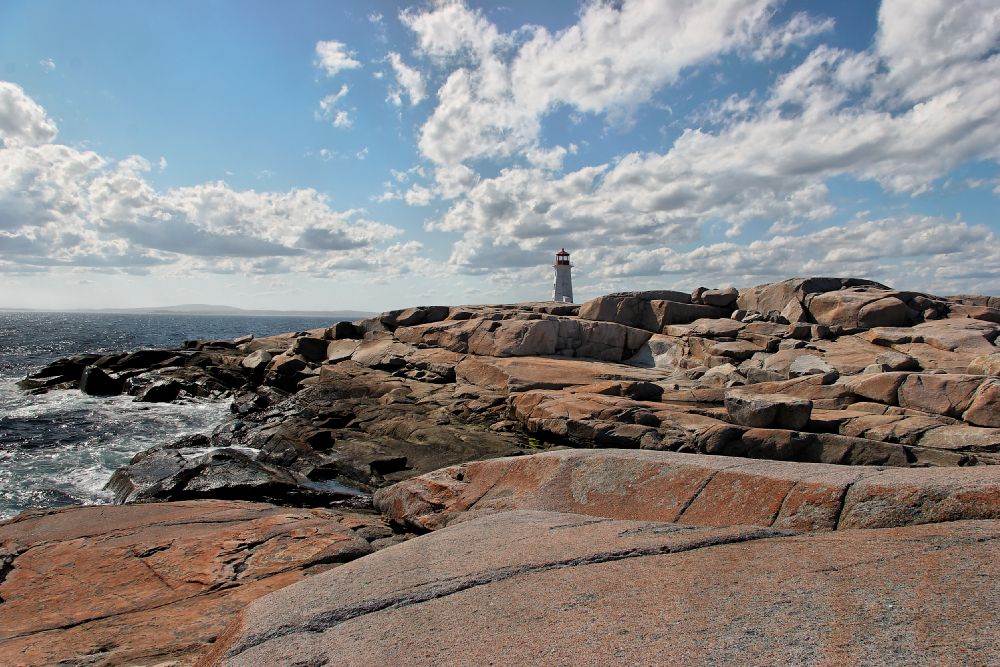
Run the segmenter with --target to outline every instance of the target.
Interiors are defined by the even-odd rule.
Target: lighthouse
[[[569,303],[573,303],[573,297],[571,277],[571,265],[568,251],[567,253],[564,248],[556,254],[556,258],[554,266],[555,272],[553,290],[553,300],[557,302]]]

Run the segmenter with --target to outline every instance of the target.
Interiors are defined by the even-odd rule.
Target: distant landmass
[[[177,314],[235,316],[272,316],[295,317],[320,317],[345,320],[351,320],[369,317],[376,313],[364,311],[344,310],[325,311],[319,310],[287,310],[245,309],[225,305],[205,304],[182,304],[170,306],[130,308],[68,309],[59,312],[127,313],[142,314]],[[26,309],[22,308],[8,309],[0,308],[0,310],[10,310],[29,311],[42,309]]]

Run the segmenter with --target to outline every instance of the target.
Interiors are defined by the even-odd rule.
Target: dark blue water
[[[129,397],[89,397],[75,390],[51,392],[35,397],[14,386],[16,381],[56,359],[80,353],[129,351],[142,348],[179,346],[184,340],[195,338],[225,340],[252,333],[259,336],[328,326],[332,322],[327,318],[0,312],[0,520],[28,508],[109,502],[110,496],[102,488],[113,471],[141,450],[193,433],[208,432],[228,414],[228,401],[191,400],[180,404],[138,404]]]

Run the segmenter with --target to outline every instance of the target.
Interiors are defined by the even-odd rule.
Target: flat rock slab
[[[286,664],[356,666],[382,664],[430,665],[865,664],[993,664],[1000,660],[1000,603],[1000,521],[962,522],[872,531],[852,531],[794,536],[763,528],[686,528],[669,524],[613,520],[546,512],[510,512],[460,524],[382,551],[257,600],[244,611],[200,664],[247,666]]]
[[[378,516],[313,509],[292,509],[257,503],[209,500],[137,505],[84,507],[26,513],[0,525],[0,606],[0,665],[47,665],[190,664],[230,621],[233,614],[256,598],[314,573],[374,551],[367,539],[392,534]]]
[[[570,512],[608,518],[664,521],[698,525],[725,526],[742,524],[810,531],[824,531],[850,527],[887,527],[964,519],[1000,519],[1000,467],[938,468],[889,468],[796,463],[656,451],[603,449],[599,450],[560,450],[530,456],[495,459],[450,467],[377,491],[374,504],[389,518],[421,530],[434,529],[479,515],[518,509]]]

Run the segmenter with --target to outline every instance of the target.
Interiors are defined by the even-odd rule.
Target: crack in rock
[[[698,549],[770,538],[794,536],[794,532],[762,527],[735,535],[710,536],[680,545],[665,545],[606,552],[530,566],[510,566],[470,576],[445,585],[429,583],[424,589],[393,597],[382,598],[318,615],[301,625],[283,625],[257,635],[251,635],[228,650],[224,657],[233,658],[254,647],[287,635],[301,632],[320,633],[356,618],[381,611],[398,609],[449,596],[469,589],[502,581],[512,578],[557,569],[590,565],[636,558],[686,552]]]

